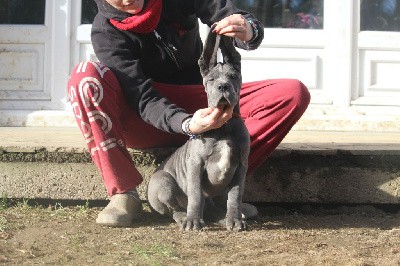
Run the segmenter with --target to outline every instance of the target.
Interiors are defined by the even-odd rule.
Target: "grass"
[[[35,208],[43,208],[44,206],[36,202],[32,202],[32,199],[22,198],[24,199],[9,199],[6,193],[2,193],[0,200],[0,211],[8,209],[13,208],[17,209],[21,211],[28,211]],[[48,211],[51,211],[51,216],[58,215],[62,216],[67,214],[70,215],[72,214],[66,210],[70,208],[65,208],[60,202],[56,202],[53,206],[49,205]],[[78,211],[75,212],[76,215],[87,215],[90,211],[90,205],[89,200],[85,200],[87,201],[82,205],[76,205],[74,209]],[[72,207],[74,206],[69,206]]]
[[[77,247],[81,247],[85,244],[86,240],[87,240],[85,236],[81,234],[73,234],[73,235],[66,233],[67,236],[69,240],[71,245],[73,245]]]
[[[64,211],[64,206],[63,208],[62,204],[57,202],[56,204],[55,202],[54,209],[55,212],[60,212]]]
[[[6,218],[1,216],[0,217],[0,233],[6,232],[5,231],[8,227],[8,222]]]
[[[68,210],[64,208],[61,203],[57,202],[53,205],[55,206],[52,206],[51,211],[51,216],[56,216],[54,215],[61,216],[65,215],[69,212],[66,211]]]
[[[85,205],[78,205],[77,207],[80,213],[82,214],[86,214],[88,211],[90,207],[89,205],[89,201],[87,200],[86,199]]]
[[[3,193],[1,198],[0,201],[0,210],[4,210],[8,209],[12,207],[22,210],[28,210],[32,208],[34,206],[39,204],[35,203],[37,204],[32,204],[30,203],[30,199],[23,198],[22,200],[20,199],[10,199],[8,198],[6,193]]]
[[[29,202],[29,199],[24,199],[26,198],[22,199],[22,201],[18,201],[16,204],[16,208],[18,208],[24,210],[30,210],[32,207]]]
[[[133,253],[137,255],[140,259],[147,262],[151,262],[153,266],[153,264],[159,264],[162,259],[176,259],[180,258],[174,247],[169,246],[164,244],[157,244],[157,243],[147,247],[149,246],[144,246],[139,244],[135,244],[132,248]]]
[[[4,210],[7,209],[8,205],[8,203],[7,194],[3,193],[2,194],[2,198],[0,204],[0,210]]]

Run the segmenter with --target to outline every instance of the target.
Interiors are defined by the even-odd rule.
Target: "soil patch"
[[[400,261],[400,215],[396,212],[388,212],[372,206],[339,207],[331,208],[304,206],[294,209],[283,208],[274,206],[263,206],[257,219],[249,222],[249,230],[242,232],[227,232],[224,227],[214,224],[208,225],[204,230],[197,232],[188,232],[180,231],[171,219],[158,216],[146,209],[143,219],[129,228],[113,228],[101,227],[95,224],[95,218],[101,208],[84,205],[64,207],[59,203],[48,207],[33,206],[23,202],[11,207],[0,207],[0,265],[29,265],[38,264],[61,265],[398,265]]]

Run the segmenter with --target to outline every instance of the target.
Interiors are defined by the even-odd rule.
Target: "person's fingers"
[[[242,15],[238,14],[233,14],[223,19],[215,24],[215,27],[213,24],[213,31],[218,34],[225,35],[230,37],[234,37],[238,38],[243,41],[247,41],[251,39],[253,34],[252,31],[251,26],[249,23]]]
[[[222,111],[217,108],[213,108],[212,112],[208,113],[207,114],[207,115],[202,114],[204,115],[200,116],[193,116],[193,118],[192,118],[194,123],[201,127],[201,129],[205,131],[209,129],[215,128],[215,127],[218,123],[220,119],[219,119],[222,113]]]
[[[196,134],[199,134],[209,130],[221,127],[224,124],[232,117],[233,107],[230,107],[225,110],[221,108],[207,108],[201,109],[195,112],[190,122],[189,127],[192,132]]]
[[[245,20],[242,15],[238,14],[234,14],[224,18],[224,19],[218,22],[217,23],[214,29],[218,34],[223,28],[225,28],[231,26],[231,25],[242,26],[244,25],[244,20]]]
[[[200,109],[194,113],[189,125],[190,130],[194,133],[201,133],[208,130],[211,127],[215,124],[215,120],[218,116],[219,110],[216,108],[203,108],[205,109]]]
[[[206,107],[208,108],[201,109],[199,110],[200,112],[201,117],[204,117],[210,115],[214,110],[214,108],[210,107]]]
[[[212,113],[211,112],[208,118],[210,123],[211,124],[215,123],[218,119],[219,121],[220,116],[222,115],[223,111],[222,109],[217,107],[216,109],[215,107]]]
[[[222,122],[223,120],[223,123],[225,123],[231,119],[233,114],[233,106],[228,108],[222,113],[221,118]]]

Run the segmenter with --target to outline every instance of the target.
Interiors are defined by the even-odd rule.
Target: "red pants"
[[[73,70],[68,83],[68,93],[76,120],[86,141],[90,153],[101,174],[109,195],[130,191],[141,183],[142,177],[135,167],[133,162],[126,148],[145,148],[182,145],[187,138],[182,134],[172,134],[159,130],[143,121],[128,105],[115,75],[103,64],[95,62],[82,62]],[[310,95],[307,89],[300,81],[291,79],[281,79],[244,83],[241,91],[240,106],[241,115],[249,131],[251,139],[251,149],[249,159],[249,173],[257,167],[264,162],[306,110],[310,100]],[[174,85],[154,83],[154,87],[163,95],[171,101],[192,113],[208,105],[203,85]]]

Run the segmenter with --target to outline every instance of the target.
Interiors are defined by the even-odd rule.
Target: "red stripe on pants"
[[[109,195],[127,192],[131,190],[141,183],[142,177],[135,167],[126,147],[139,149],[144,148],[174,146],[182,145],[187,138],[182,134],[172,134],[159,130],[143,121],[133,109],[129,107],[115,76],[106,66],[96,62],[83,62],[74,68],[71,74],[68,85],[68,92],[77,122],[84,136],[93,160],[100,172]],[[251,149],[249,159],[249,172],[251,172],[263,162],[279,144],[305,111],[310,101],[310,95],[307,89],[300,81],[291,79],[278,79],[244,83],[241,91],[240,106],[241,115],[249,131],[251,139]],[[208,105],[203,85],[174,85],[154,83],[154,87],[163,95],[172,102],[192,113]]]

